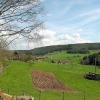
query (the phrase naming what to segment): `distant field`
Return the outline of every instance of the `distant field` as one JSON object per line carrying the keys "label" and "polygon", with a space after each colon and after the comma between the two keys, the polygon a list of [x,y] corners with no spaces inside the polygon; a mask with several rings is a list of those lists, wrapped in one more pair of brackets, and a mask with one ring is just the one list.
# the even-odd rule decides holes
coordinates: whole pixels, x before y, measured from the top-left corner
{"label": "distant field", "polygon": [[[53,73],[56,77],[66,85],[78,91],[80,93],[69,93],[65,92],[64,98],[66,98],[63,100],[85,100],[84,97],[87,100],[100,100],[100,81],[98,81],[88,80],[83,77],[85,73],[92,72],[94,71],[94,66],[81,65],[79,62],[81,58],[85,55],[83,54],[68,54],[64,51],[62,52],[56,52],[49,54],[48,53],[48,58],[47,58],[43,61],[35,61],[33,65],[30,67],[31,66],[27,63],[18,61],[11,61],[11,65],[5,68],[4,72],[1,76],[0,74],[0,89],[1,89],[6,92],[9,92],[9,94],[14,95],[19,95],[23,94],[23,92],[27,94],[28,95],[33,95],[35,98],[35,100],[39,100],[39,90],[36,90],[34,87],[32,80],[32,71],[33,69],[37,70],[41,70]],[[41,94],[41,100],[62,100],[62,92],[50,91],[43,91]],[[69,61],[69,63],[65,64],[57,64],[51,63],[51,60],[57,60],[55,61],[61,60],[65,60],[65,59]],[[97,68],[97,72],[100,73],[100,68]]]}

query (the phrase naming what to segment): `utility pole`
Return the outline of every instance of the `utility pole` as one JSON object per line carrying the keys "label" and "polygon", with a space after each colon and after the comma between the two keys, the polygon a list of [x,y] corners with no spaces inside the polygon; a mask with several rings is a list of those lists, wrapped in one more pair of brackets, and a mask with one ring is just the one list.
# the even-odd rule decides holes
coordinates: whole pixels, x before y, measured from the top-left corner
{"label": "utility pole", "polygon": [[96,73],[96,57],[95,59],[95,75]]}

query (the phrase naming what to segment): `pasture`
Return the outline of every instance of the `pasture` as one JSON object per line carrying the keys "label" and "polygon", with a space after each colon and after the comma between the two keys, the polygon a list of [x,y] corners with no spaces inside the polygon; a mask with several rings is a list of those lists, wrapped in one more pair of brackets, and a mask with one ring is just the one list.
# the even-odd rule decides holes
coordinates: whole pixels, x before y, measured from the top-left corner
{"label": "pasture", "polygon": [[[64,92],[64,94],[63,93],[59,91],[45,90],[41,92],[41,98],[40,100],[100,100],[100,81],[88,80],[83,77],[84,75],[85,74],[92,71],[93,73],[94,71],[94,66],[85,65],[81,65],[80,62],[80,61],[85,54],[68,54],[65,51],[61,52],[56,52],[49,54],[48,54],[46,59],[42,61],[34,61],[34,65],[33,63],[31,67],[28,63],[17,61],[11,61],[11,64],[5,68],[5,69],[2,75],[0,75],[0,89],[1,89],[5,92],[15,96],[16,95],[20,95],[24,93],[28,95],[33,95],[35,98],[35,100],[39,100],[39,99],[40,91],[35,88],[33,83],[32,80],[32,70],[40,70],[52,73],[63,83],[79,92],[77,93],[72,93]],[[68,63],[64,64],[62,64],[52,63],[51,60],[59,61],[60,60],[66,60],[64,59],[68,60]],[[100,73],[100,68],[97,68],[97,72]],[[63,98],[64,95],[64,99]]]}

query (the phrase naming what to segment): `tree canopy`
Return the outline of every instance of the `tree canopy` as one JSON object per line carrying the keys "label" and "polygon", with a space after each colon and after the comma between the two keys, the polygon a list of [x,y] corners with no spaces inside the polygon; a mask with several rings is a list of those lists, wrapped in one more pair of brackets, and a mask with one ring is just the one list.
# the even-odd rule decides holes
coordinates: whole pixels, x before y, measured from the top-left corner
{"label": "tree canopy", "polygon": [[16,39],[20,37],[22,37],[34,40],[35,42],[36,40],[41,38],[37,32],[37,30],[38,30],[43,27],[43,21],[40,21],[41,17],[40,17],[44,10],[43,9],[39,0],[0,0],[0,39],[4,41],[5,39],[5,41],[9,41],[9,43],[7,44],[9,44]]}
{"label": "tree canopy", "polygon": [[100,52],[97,53],[96,53],[83,57],[83,58],[81,62],[83,64],[89,65],[93,65],[97,64],[95,65],[100,66]]}

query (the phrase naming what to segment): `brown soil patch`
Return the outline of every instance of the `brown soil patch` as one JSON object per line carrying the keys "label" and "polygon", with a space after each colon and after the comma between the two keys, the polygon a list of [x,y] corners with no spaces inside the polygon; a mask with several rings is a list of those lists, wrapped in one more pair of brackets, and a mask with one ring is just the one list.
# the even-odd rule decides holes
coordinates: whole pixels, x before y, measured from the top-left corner
{"label": "brown soil patch", "polygon": [[61,82],[57,79],[55,75],[51,73],[38,70],[33,70],[32,73],[32,79],[34,84],[37,89],[42,90],[49,90],[62,91],[66,91],[71,93],[75,93],[76,91],[72,89],[67,86],[66,86]]}

